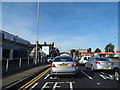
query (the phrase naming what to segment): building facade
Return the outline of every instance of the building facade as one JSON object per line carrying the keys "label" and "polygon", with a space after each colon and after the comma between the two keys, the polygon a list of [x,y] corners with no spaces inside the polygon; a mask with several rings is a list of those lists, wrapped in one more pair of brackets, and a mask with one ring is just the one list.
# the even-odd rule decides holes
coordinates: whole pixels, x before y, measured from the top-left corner
{"label": "building facade", "polygon": [[[37,54],[39,58],[40,56],[47,57],[54,57],[60,55],[60,53],[58,49],[58,47],[57,49],[54,45],[54,43],[49,43],[45,42],[42,44],[38,44],[38,54]],[[30,54],[31,57],[35,57],[36,49],[36,44],[32,44],[33,49],[32,50]]]}
{"label": "building facade", "polygon": [[0,47],[0,60],[3,60],[7,58],[7,59],[12,60],[14,59],[12,58],[25,58],[29,57],[30,49],[31,51],[31,46],[30,42],[19,37],[14,35],[2,30],[0,30],[0,44],[1,42]]}

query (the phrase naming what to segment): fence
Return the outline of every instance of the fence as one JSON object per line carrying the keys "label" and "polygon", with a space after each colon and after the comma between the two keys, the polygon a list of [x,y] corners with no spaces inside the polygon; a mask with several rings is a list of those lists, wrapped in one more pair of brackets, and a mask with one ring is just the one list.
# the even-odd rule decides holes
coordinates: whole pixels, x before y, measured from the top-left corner
{"label": "fence", "polygon": [[[2,61],[2,73],[10,71],[14,71],[20,69],[18,68],[22,68],[35,65],[34,63],[34,59],[32,58],[14,58],[13,60],[9,60],[8,58],[4,59]],[[37,63],[39,65],[41,65],[46,64],[46,60],[40,59],[42,60],[38,60]]]}

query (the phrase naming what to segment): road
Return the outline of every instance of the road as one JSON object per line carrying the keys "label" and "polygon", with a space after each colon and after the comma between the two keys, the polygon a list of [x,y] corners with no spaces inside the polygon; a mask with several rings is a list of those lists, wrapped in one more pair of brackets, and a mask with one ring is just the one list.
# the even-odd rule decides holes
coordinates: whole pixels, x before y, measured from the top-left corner
{"label": "road", "polygon": [[64,88],[70,90],[74,90],[80,88],[78,89],[83,88],[89,88],[87,89],[92,88],[120,88],[120,84],[119,84],[113,80],[113,78],[111,76],[111,71],[94,71],[94,72],[88,69],[84,69],[86,68],[82,65],[80,65],[79,64],[78,69],[79,67],[77,76],[59,76],[51,77],[50,74],[50,68],[49,68],[43,72],[36,75],[30,78],[25,81],[22,81],[22,82],[18,84],[13,86],[10,88],[8,89],[15,88],[19,90],[26,88],[24,89],[31,89],[29,90],[39,88],[39,90],[48,90],[46,89],[50,88],[50,90],[56,90]]}

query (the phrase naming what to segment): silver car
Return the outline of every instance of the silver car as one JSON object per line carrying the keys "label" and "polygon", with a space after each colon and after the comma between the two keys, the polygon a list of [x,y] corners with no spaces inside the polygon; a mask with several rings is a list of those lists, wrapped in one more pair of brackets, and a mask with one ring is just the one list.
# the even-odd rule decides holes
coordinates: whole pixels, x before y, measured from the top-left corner
{"label": "silver car", "polygon": [[112,63],[109,59],[102,57],[91,57],[85,65],[85,68],[90,68],[92,71],[97,70],[111,70],[112,68]]}
{"label": "silver car", "polygon": [[71,56],[57,56],[53,61],[51,65],[51,67],[50,74],[53,75],[76,75],[77,73],[78,68],[74,60]]}
{"label": "silver car", "polygon": [[120,62],[116,64],[112,67],[114,79],[115,80],[120,83]]}

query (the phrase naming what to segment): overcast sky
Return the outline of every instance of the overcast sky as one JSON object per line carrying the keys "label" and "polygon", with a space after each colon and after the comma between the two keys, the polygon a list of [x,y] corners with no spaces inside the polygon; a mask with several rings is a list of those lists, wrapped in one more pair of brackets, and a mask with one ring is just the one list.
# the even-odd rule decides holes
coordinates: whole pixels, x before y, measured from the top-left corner
{"label": "overcast sky", "polygon": [[[40,5],[40,14],[39,35],[39,41],[40,43],[47,42],[49,43],[54,42],[56,47],[57,47],[62,51],[67,51],[70,49],[83,49],[92,48],[93,52],[96,48],[100,48],[103,52],[105,47],[105,46],[110,43],[114,44],[116,48],[114,49],[117,50],[118,44],[117,46],[118,39],[117,41],[118,31],[118,3],[116,2],[41,2]],[[35,43],[36,41],[36,36],[37,16],[37,2],[9,2],[3,2],[2,5],[2,30],[6,31],[13,34],[25,39],[31,42],[31,43]]]}

